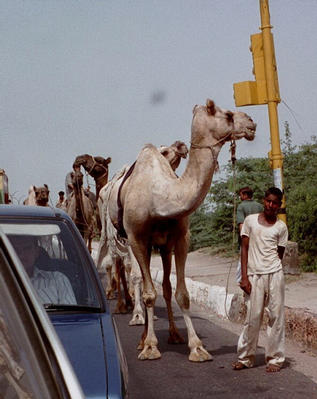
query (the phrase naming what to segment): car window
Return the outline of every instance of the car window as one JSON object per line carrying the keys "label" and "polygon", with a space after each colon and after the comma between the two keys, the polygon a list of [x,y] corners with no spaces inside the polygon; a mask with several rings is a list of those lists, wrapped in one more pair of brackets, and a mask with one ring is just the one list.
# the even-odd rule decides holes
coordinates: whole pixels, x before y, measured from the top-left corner
{"label": "car window", "polygon": [[17,261],[16,255],[5,245],[5,239],[0,230],[0,359],[0,398],[5,399],[60,399],[83,398],[82,390],[66,355],[50,322],[45,313],[38,304],[26,275],[21,274],[21,266]]}
{"label": "car window", "polygon": [[91,271],[91,264],[89,264],[86,253],[82,248],[82,244],[65,223],[56,220],[49,222],[40,221],[37,223],[31,223],[9,220],[11,221],[1,221],[0,227],[4,230],[27,272],[36,291],[42,303],[54,309],[54,305],[65,306],[92,307],[100,307],[100,302],[98,298],[96,283]]}

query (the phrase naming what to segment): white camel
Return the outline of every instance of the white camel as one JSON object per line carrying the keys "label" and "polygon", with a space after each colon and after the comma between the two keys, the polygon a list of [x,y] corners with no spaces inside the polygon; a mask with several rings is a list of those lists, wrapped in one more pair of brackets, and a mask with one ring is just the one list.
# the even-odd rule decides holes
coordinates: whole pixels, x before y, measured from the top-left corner
{"label": "white camel", "polygon": [[[105,269],[107,275],[106,286],[106,294],[109,299],[114,298],[114,291],[117,290],[118,294],[118,298],[115,313],[126,313],[127,307],[132,305],[131,296],[134,296],[134,306],[132,318],[128,325],[137,325],[145,323],[140,294],[142,279],[141,271],[126,239],[118,236],[118,232],[111,222],[109,214],[108,204],[111,191],[115,185],[119,185],[130,167],[126,165],[122,170],[118,172],[108,184],[102,188],[98,202],[99,210],[101,216],[102,226],[101,236],[96,261],[98,271],[102,273]],[[166,158],[174,171],[179,165],[181,158],[186,158],[188,153],[188,149],[184,142],[177,141],[170,146],[161,146],[159,149],[160,153]],[[121,278],[124,286],[126,305],[123,302],[121,294],[120,283]],[[129,293],[125,280],[125,272],[128,271],[129,281]]]}
{"label": "white camel", "polygon": [[[210,187],[219,152],[226,141],[244,138],[250,140],[254,138],[256,125],[249,116],[241,112],[232,112],[216,106],[213,101],[208,99],[205,106],[194,106],[193,113],[189,158],[185,171],[181,177],[177,178],[167,161],[153,145],[146,145],[140,152],[133,171],[122,187],[112,190],[109,203],[109,211],[112,223],[121,230],[125,230],[129,243],[141,269],[143,280],[143,299],[147,312],[147,323],[140,344],[143,349],[138,356],[139,360],[161,358],[158,346],[158,342],[154,329],[153,319],[155,302],[157,295],[150,273],[151,248],[154,244],[159,247],[164,269],[163,286],[163,295],[167,306],[169,322],[170,342],[178,343],[182,340],[176,328],[171,307],[171,284],[169,278],[171,267],[172,252],[174,251],[177,281],[175,296],[184,318],[188,334],[188,344],[190,351],[189,360],[196,362],[211,360],[212,356],[206,351],[196,333],[189,314],[190,301],[185,282],[185,265],[189,241],[189,215],[196,210],[203,201]],[[118,215],[118,192],[123,211],[121,227]]]}

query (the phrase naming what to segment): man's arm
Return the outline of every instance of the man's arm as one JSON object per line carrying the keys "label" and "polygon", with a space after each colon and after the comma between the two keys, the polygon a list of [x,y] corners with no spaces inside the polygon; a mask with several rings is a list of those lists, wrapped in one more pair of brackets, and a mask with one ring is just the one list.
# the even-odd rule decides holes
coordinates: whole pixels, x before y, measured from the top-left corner
{"label": "man's arm", "polygon": [[242,236],[241,257],[241,275],[242,275],[240,283],[240,288],[249,295],[250,295],[251,291],[251,284],[248,278],[247,273],[248,254],[249,244],[249,237],[244,235]]}

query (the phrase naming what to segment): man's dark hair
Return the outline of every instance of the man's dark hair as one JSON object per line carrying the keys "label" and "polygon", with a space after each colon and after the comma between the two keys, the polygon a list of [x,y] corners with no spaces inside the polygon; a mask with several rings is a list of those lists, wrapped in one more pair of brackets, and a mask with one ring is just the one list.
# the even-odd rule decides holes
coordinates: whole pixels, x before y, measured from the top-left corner
{"label": "man's dark hair", "polygon": [[241,188],[239,191],[239,195],[242,194],[246,194],[250,200],[251,198],[252,200],[253,194],[253,190],[249,187],[248,186]]}
{"label": "man's dark hair", "polygon": [[59,191],[58,194],[60,196],[65,194],[64,191]]}
{"label": "man's dark hair", "polygon": [[275,195],[278,199],[280,203],[282,202],[283,194],[281,190],[279,188],[275,187],[271,187],[265,191],[265,198],[269,196],[270,194]]}

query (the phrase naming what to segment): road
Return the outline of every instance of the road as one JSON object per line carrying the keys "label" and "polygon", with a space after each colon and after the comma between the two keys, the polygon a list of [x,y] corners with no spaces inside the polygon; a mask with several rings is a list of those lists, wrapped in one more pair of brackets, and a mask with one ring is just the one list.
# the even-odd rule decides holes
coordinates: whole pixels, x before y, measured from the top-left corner
{"label": "road", "polygon": [[[150,399],[225,398],[262,398],[297,399],[317,397],[317,384],[309,377],[293,368],[293,363],[302,355],[299,351],[288,355],[285,366],[280,373],[270,374],[265,371],[263,347],[258,348],[255,368],[238,371],[232,371],[231,364],[236,359],[237,329],[234,325],[230,329],[230,323],[224,325],[196,306],[192,305],[192,318],[197,333],[202,340],[205,347],[214,357],[213,361],[202,363],[193,363],[188,360],[189,351],[187,345],[171,345],[167,344],[168,334],[168,324],[165,306],[161,296],[159,295],[155,312],[159,319],[155,323],[155,328],[162,356],[160,360],[142,361],[137,359],[138,352],[136,348],[143,330],[143,326],[130,327],[128,323],[131,318],[131,314],[114,316],[127,360],[129,371],[129,399],[143,398]],[[185,324],[176,304],[173,305],[177,325],[182,336],[186,339],[187,335]],[[316,359],[311,358],[311,366],[315,368]],[[310,367],[307,361],[305,367]],[[113,300],[110,306],[114,306]]]}

